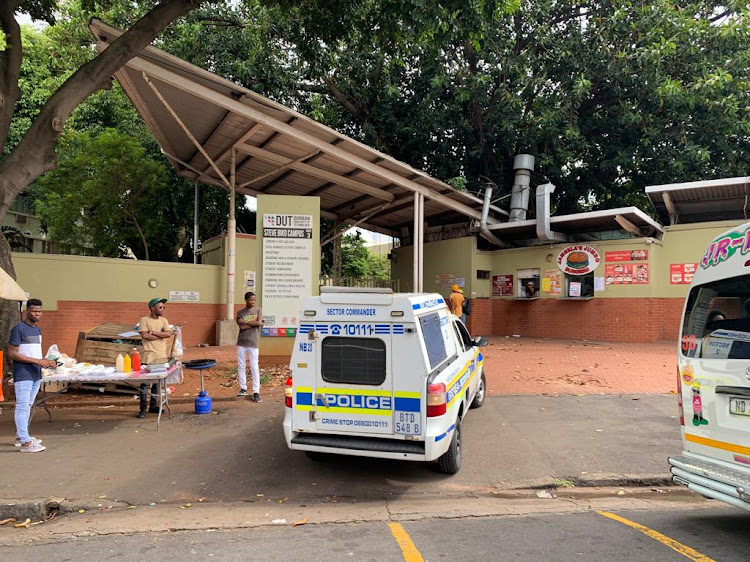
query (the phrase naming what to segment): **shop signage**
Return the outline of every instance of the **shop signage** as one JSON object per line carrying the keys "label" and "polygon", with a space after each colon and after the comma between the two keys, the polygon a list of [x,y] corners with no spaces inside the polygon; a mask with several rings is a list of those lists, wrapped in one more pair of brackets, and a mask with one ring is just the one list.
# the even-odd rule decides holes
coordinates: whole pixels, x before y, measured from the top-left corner
{"label": "shop signage", "polygon": [[567,247],[561,251],[557,258],[557,262],[559,269],[565,273],[572,275],[585,275],[595,270],[601,262],[601,257],[598,251],[591,246],[579,245]]}
{"label": "shop signage", "polygon": [[670,264],[670,284],[689,284],[692,282],[693,276],[697,268],[698,263],[679,263],[675,264]]}
{"label": "shop signage", "polygon": [[169,296],[169,302],[200,302],[200,293],[197,291],[170,291]]}
{"label": "shop signage", "polygon": [[605,262],[619,262],[642,261],[648,261],[648,250],[642,249],[640,250],[633,250],[617,251],[605,252]]}
{"label": "shop signage", "polygon": [[311,293],[313,285],[312,275],[313,237],[313,215],[263,214],[263,265],[262,282],[264,318],[265,324],[261,332],[261,336],[284,337],[294,337],[298,319],[300,297]]}
{"label": "shop signage", "polygon": [[513,275],[494,275],[492,278],[492,296],[513,296]]}
{"label": "shop signage", "polygon": [[619,264],[605,264],[605,270],[606,284],[610,285],[631,284],[649,284],[649,264],[617,263]]}

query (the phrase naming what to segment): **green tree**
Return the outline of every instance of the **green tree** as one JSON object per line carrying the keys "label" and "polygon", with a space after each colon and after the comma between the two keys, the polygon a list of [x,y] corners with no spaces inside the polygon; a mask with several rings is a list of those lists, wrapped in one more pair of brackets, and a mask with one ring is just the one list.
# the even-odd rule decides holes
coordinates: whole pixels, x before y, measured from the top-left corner
{"label": "green tree", "polygon": [[[5,0],[0,3],[0,223],[4,219],[10,206],[17,196],[47,171],[55,169],[58,163],[55,147],[70,114],[80,103],[96,91],[110,87],[111,77],[125,63],[153,41],[156,36],[175,19],[184,15],[201,4],[201,0],[165,0],[153,6],[120,37],[101,53],[95,55],[80,66],[58,86],[50,93],[37,112],[27,116],[28,123],[17,127],[22,136],[10,138],[11,126],[14,120],[17,104],[21,97],[21,69],[24,59],[22,32],[15,15],[23,13],[52,23],[59,3],[53,0]],[[0,236],[0,266],[15,279],[9,244],[4,236]],[[4,303],[0,312],[0,337],[6,342],[13,316],[11,303]]]}

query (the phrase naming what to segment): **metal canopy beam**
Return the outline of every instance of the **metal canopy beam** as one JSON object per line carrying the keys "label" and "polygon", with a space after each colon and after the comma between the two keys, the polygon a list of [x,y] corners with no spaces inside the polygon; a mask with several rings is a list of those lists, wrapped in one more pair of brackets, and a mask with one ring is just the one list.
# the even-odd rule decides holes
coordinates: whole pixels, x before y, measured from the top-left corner
{"label": "metal canopy beam", "polygon": [[[422,195],[458,212],[477,219],[481,218],[480,212],[404,177],[395,172],[370,162],[309,133],[302,131],[227,96],[219,94],[212,89],[144,59],[137,57],[127,62],[127,67],[149,74],[155,79],[185,91],[189,91],[193,95],[236,113],[281,133],[285,133],[336,158],[346,162],[382,179],[400,186],[405,189]],[[491,219],[490,223],[496,223],[496,219]]]}

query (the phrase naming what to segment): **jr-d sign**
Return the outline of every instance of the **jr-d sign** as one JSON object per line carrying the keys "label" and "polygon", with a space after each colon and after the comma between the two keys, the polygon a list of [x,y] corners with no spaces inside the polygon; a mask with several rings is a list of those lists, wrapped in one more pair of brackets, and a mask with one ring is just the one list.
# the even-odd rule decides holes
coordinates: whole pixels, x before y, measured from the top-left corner
{"label": "jr-d sign", "polygon": [[601,262],[601,257],[598,251],[594,248],[590,246],[577,245],[567,247],[561,251],[557,258],[557,262],[558,266],[564,273],[572,275],[585,275],[595,270]]}

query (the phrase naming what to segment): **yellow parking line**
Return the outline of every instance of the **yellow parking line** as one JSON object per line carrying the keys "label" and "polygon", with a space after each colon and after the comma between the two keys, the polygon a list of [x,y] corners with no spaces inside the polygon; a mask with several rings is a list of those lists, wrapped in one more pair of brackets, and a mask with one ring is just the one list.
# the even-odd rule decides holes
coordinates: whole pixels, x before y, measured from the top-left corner
{"label": "yellow parking line", "polygon": [[696,562],[715,562],[714,560],[681,543],[670,538],[656,531],[642,525],[619,516],[612,513],[601,511],[597,511],[598,514],[629,526],[639,531],[674,550],[680,554]]}
{"label": "yellow parking line", "polygon": [[405,529],[399,523],[389,523],[388,525],[393,535],[401,549],[405,562],[423,562],[423,558],[412,541]]}

